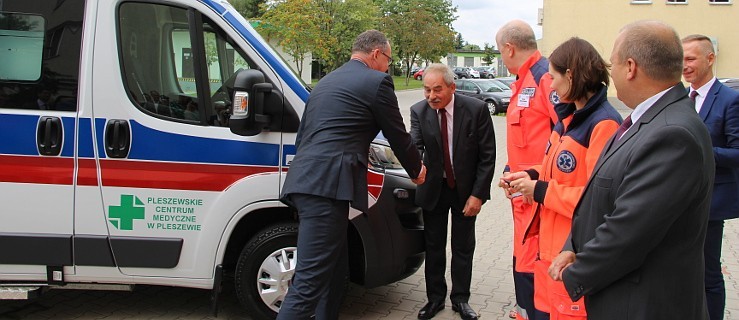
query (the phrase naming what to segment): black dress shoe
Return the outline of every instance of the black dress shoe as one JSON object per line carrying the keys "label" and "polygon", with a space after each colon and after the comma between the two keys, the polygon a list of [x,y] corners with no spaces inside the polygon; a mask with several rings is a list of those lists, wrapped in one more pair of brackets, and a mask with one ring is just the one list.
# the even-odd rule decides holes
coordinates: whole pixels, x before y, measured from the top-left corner
{"label": "black dress shoe", "polygon": [[461,318],[467,320],[474,320],[478,319],[478,315],[476,313],[467,302],[453,302],[452,305],[452,310],[459,313]]}
{"label": "black dress shoe", "polygon": [[445,308],[444,301],[430,301],[419,311],[418,315],[418,319],[432,319],[437,313]]}

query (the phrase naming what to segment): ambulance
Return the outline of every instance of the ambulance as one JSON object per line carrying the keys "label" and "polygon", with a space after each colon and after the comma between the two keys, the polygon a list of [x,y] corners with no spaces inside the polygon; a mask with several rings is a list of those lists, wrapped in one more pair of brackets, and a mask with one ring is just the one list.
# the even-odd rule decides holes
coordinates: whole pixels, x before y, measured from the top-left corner
{"label": "ambulance", "polygon": [[[218,294],[226,281],[232,281],[238,298],[254,319],[274,318],[288,289],[298,255],[296,250],[297,214],[278,200],[282,183],[296,151],[294,140],[310,90],[263,38],[224,0],[0,0],[0,246],[0,299],[28,299],[51,289],[130,290],[137,284],[198,288],[213,296],[213,311],[217,311]],[[415,188],[381,136],[370,146],[369,199],[372,205],[368,213],[350,212],[350,280],[369,288],[396,282],[416,272],[424,258],[422,211],[413,203]]]}

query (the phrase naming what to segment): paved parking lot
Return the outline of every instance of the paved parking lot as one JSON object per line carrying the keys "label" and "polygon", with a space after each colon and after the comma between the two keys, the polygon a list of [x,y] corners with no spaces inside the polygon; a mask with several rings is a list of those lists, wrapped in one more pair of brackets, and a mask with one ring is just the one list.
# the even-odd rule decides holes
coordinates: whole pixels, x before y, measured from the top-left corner
{"label": "paved parking lot", "polygon": [[[210,309],[209,292],[204,290],[148,286],[137,286],[133,292],[119,292],[52,290],[40,298],[32,301],[0,301],[0,319],[106,319],[111,320],[126,319],[250,319],[240,307],[235,297],[233,286],[229,284],[224,288],[217,318],[213,316]],[[477,224],[477,248],[475,256],[470,305],[485,319],[507,319],[508,311],[513,307],[514,293],[511,272],[511,249],[512,237],[510,207],[502,193],[494,187],[491,200],[484,205]],[[342,309],[341,319],[416,319],[416,314],[426,301],[423,271],[421,270],[409,278],[393,284],[373,289],[364,289],[350,284]],[[726,223],[723,253],[727,290],[727,301],[726,320],[739,320],[739,221],[733,220]],[[496,115],[493,119],[496,132],[497,151],[496,182],[505,162],[505,118]],[[416,91],[398,93],[404,111],[404,117],[409,123],[407,106],[422,98],[422,92]],[[451,311],[451,304],[447,299],[447,307],[434,319],[459,319],[459,315]],[[621,108],[623,115],[629,111]]]}

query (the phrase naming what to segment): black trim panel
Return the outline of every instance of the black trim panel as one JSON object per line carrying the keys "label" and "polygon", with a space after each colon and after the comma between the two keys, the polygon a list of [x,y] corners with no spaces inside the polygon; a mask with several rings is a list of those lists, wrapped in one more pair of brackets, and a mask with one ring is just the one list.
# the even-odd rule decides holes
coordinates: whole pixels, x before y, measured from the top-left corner
{"label": "black trim panel", "polygon": [[181,251],[184,240],[180,238],[155,238],[133,237],[111,237],[110,240],[116,262],[119,267],[163,268],[172,268],[176,267],[179,261]]}
{"label": "black trim panel", "polygon": [[87,235],[79,235],[74,237],[74,259],[76,265],[87,266],[95,266],[116,267],[115,262],[110,247],[107,236]]}
{"label": "black trim panel", "polygon": [[72,264],[72,235],[54,234],[30,234],[0,233],[0,248],[2,248],[2,254],[0,254],[0,264],[17,264],[40,265],[52,265],[59,266]]}
{"label": "black trim panel", "polygon": [[59,266],[73,266],[73,251],[75,265],[86,266],[128,267],[151,268],[173,268],[178,265],[184,240],[180,238],[117,237],[90,235],[36,234],[0,233],[0,247],[3,251],[0,255],[0,264],[13,264]]}

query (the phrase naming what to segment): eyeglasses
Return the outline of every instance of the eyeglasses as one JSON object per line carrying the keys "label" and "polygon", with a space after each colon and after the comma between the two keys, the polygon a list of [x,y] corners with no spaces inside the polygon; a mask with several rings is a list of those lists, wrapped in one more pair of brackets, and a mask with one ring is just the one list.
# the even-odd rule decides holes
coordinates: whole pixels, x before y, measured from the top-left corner
{"label": "eyeglasses", "polygon": [[394,59],[382,51],[378,49],[379,52],[386,57],[387,57],[388,60],[388,64],[392,64],[394,60],[392,60]]}

